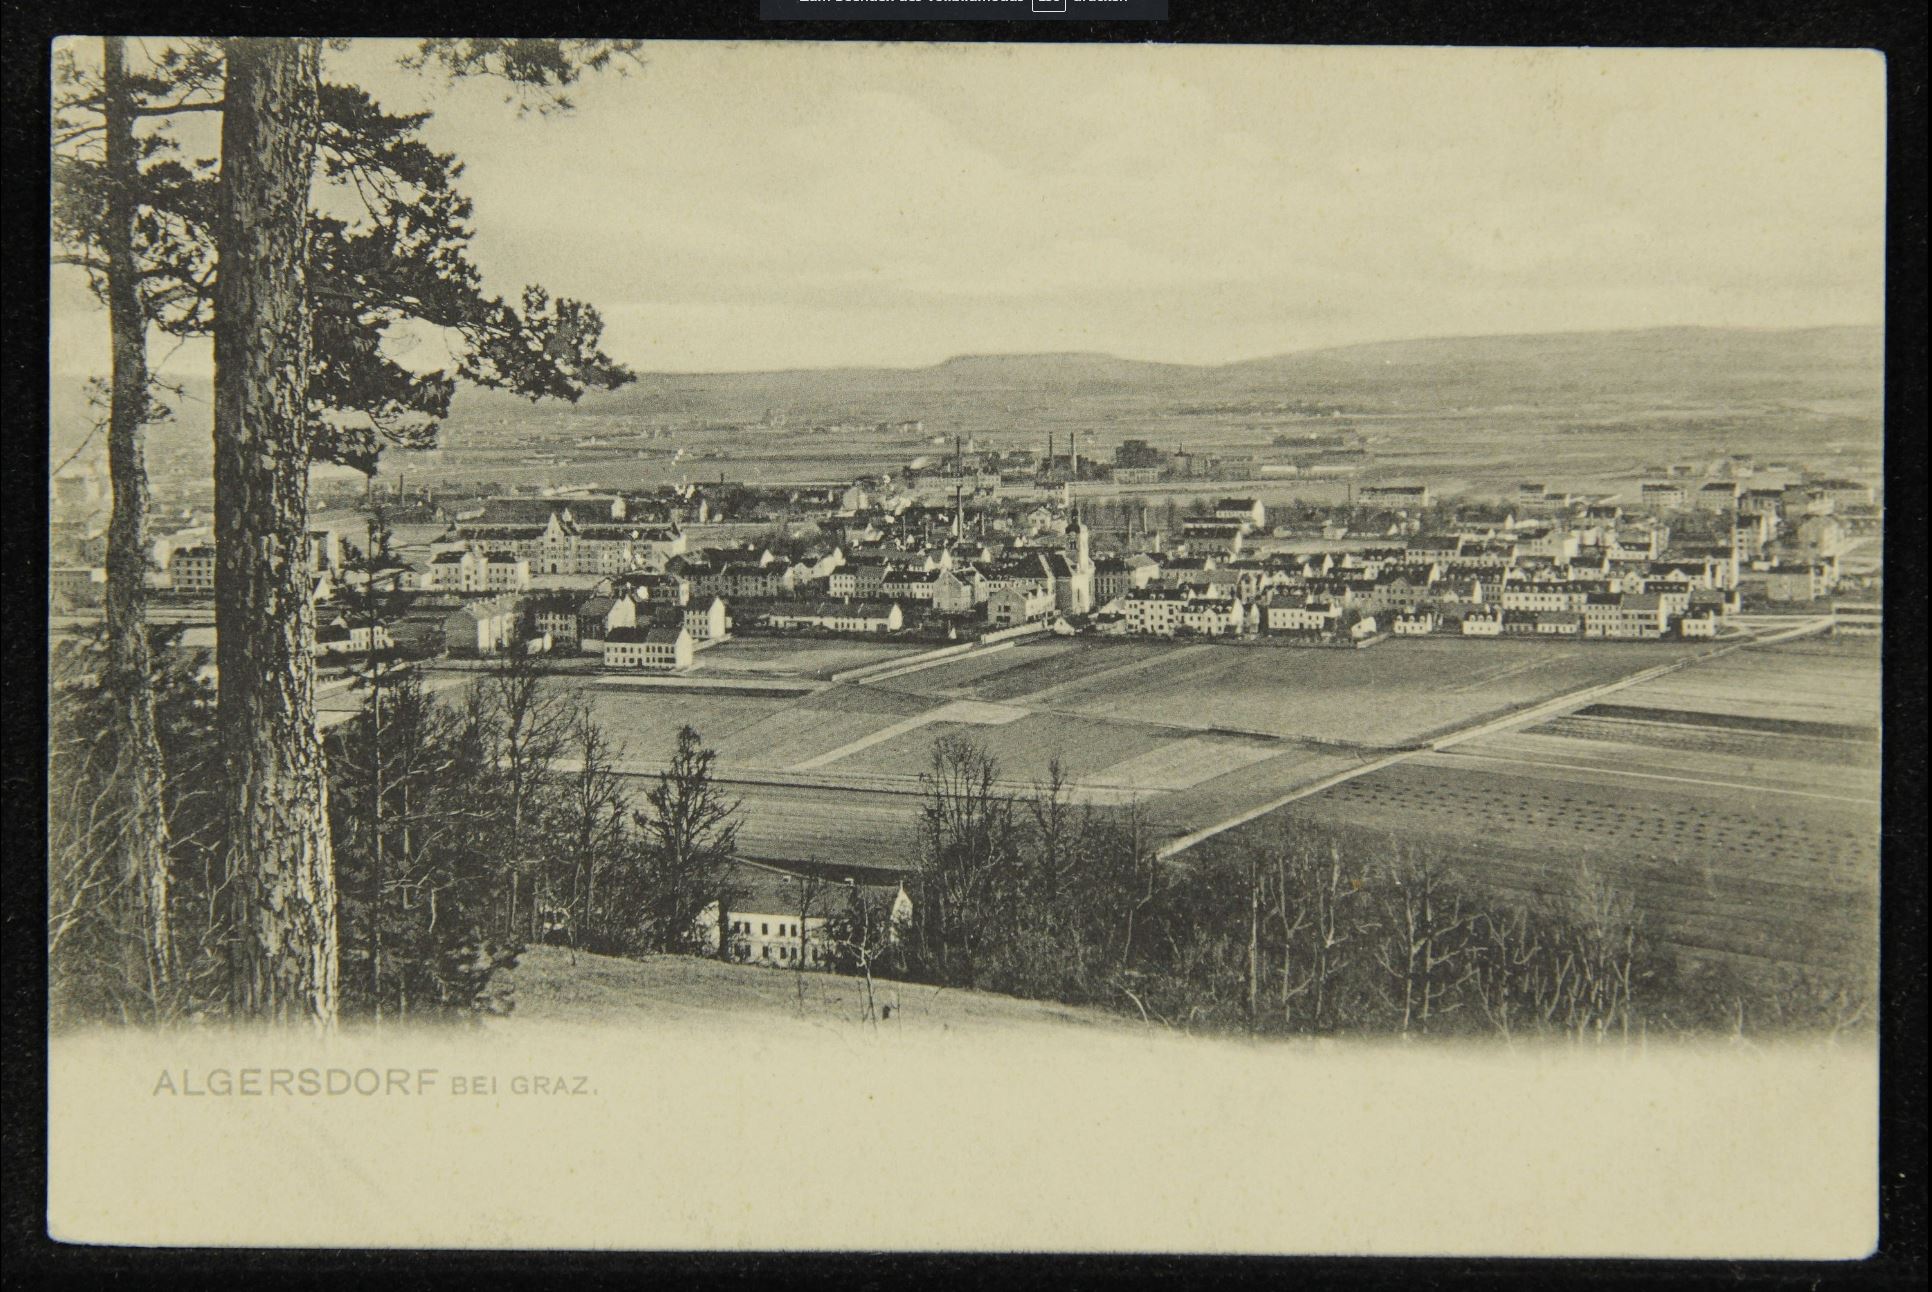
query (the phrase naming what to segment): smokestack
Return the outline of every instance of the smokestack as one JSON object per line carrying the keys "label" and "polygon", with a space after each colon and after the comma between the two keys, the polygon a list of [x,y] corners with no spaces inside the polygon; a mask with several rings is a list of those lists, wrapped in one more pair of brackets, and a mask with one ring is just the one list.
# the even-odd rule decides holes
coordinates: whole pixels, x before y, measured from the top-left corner
{"label": "smokestack", "polygon": [[1070,431],[1071,477],[1078,480],[1078,463],[1077,430]]}

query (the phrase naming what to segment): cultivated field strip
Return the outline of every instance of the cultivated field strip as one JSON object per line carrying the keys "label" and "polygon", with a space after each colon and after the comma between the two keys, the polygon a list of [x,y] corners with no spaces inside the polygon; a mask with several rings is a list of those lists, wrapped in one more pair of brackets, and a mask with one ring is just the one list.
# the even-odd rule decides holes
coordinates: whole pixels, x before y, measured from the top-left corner
{"label": "cultivated field strip", "polygon": [[1046,642],[1022,642],[1003,649],[977,652],[899,677],[886,677],[864,684],[870,689],[927,697],[995,699],[990,689],[1000,675],[1036,669],[1058,656],[1083,652],[1080,644],[1055,640]]}
{"label": "cultivated field strip", "polygon": [[738,850],[748,855],[893,868],[915,865],[919,801],[915,796],[729,783],[721,788],[740,803]]}
{"label": "cultivated field strip", "polygon": [[[1423,763],[1472,759],[1488,760],[1520,774],[1577,773],[1587,776],[1708,782],[1737,787],[1746,793],[1784,793],[1877,806],[1878,783],[1875,769],[1853,763],[1819,764],[1804,756],[1781,756],[1762,741],[1748,753],[1691,748],[1660,748],[1633,741],[1576,738],[1539,729],[1500,734],[1461,744],[1447,754],[1420,756]],[[1638,785],[1626,787],[1641,792],[1647,787]]]}
{"label": "cultivated field strip", "polygon": [[1632,688],[1618,697],[1619,704],[1652,709],[1663,715],[1676,711],[1830,724],[1878,727],[1879,695],[1876,650],[1867,644],[1818,644],[1798,642],[1740,651]]}
{"label": "cultivated field strip", "polygon": [[1150,798],[1143,806],[1147,817],[1159,825],[1161,834],[1183,837],[1239,815],[1297,788],[1318,784],[1327,778],[1361,767],[1363,758],[1319,745],[1289,745],[1283,751],[1265,760],[1210,778],[1180,791]]}
{"label": "cultivated field strip", "polygon": [[1105,770],[1083,778],[1091,785],[1158,791],[1182,790],[1277,755],[1279,750],[1275,742],[1227,736],[1204,735],[1175,739],[1152,751],[1109,764]]}
{"label": "cultivated field strip", "polygon": [[698,694],[661,695],[590,687],[582,691],[598,721],[614,742],[622,746],[630,759],[666,759],[675,746],[679,728],[688,722],[697,727],[706,744],[719,751],[721,760],[736,756],[735,733],[760,725],[791,706],[791,698],[715,692]]}
{"label": "cultivated field strip", "polygon": [[1572,714],[1535,727],[1535,733],[1584,741],[1633,746],[1654,757],[1673,751],[1791,762],[1803,766],[1875,768],[1879,767],[1880,744],[1875,731],[1858,738],[1825,738],[1734,729],[1702,722],[1677,722],[1654,716],[1642,719]]}
{"label": "cultivated field strip", "polygon": [[1514,776],[1405,764],[1360,778],[1290,807],[1297,818],[1425,846],[1488,889],[1525,896],[1560,894],[1583,862],[1635,895],[1652,932],[1673,946],[1801,966],[1857,969],[1874,961],[1877,906],[1876,816],[1781,802],[1774,813],[1716,808],[1707,797],[1671,794],[1632,799],[1605,787],[1551,779],[1527,783]]}
{"label": "cultivated field strip", "polygon": [[1039,705],[1071,690],[1095,687],[1123,687],[1133,675],[1156,666],[1170,667],[1191,659],[1198,661],[1202,652],[1212,652],[1217,648],[1207,643],[1181,647],[1134,644],[1125,644],[1061,653],[1032,663],[1026,668],[987,679],[980,692],[984,698],[1016,701]]}
{"label": "cultivated field strip", "polygon": [[1702,787],[1667,785],[1633,793],[1629,785],[1557,770],[1538,775],[1534,769],[1449,766],[1437,760],[1415,760],[1372,773],[1305,801],[1308,811],[1335,814],[1352,805],[1373,813],[1378,822],[1396,823],[1450,836],[1472,836],[1513,844],[1534,843],[1559,851],[1619,851],[1673,858],[1703,854],[1737,860],[1758,875],[1784,875],[1803,883],[1858,884],[1874,881],[1877,853],[1876,810],[1824,800],[1779,799],[1774,802],[1716,793]]}
{"label": "cultivated field strip", "polygon": [[1091,777],[1123,761],[1178,743],[1175,733],[1139,724],[1030,714],[1014,723],[992,726],[937,721],[858,751],[826,769],[859,773],[917,773],[927,767],[935,738],[948,735],[969,737],[999,761],[1004,778],[1024,784],[1044,779],[1050,759],[1058,757],[1066,774],[1084,783],[1102,784]]}
{"label": "cultivated field strip", "polygon": [[824,677],[832,673],[920,653],[923,648],[913,645],[829,641],[812,643],[803,650],[797,640],[782,638],[736,638],[710,648],[701,656],[705,671],[738,672],[791,676]]}
{"label": "cultivated field strip", "polygon": [[721,754],[728,754],[727,765],[771,769],[798,766],[824,754],[828,750],[867,738],[900,722],[890,715],[792,707],[773,714],[757,724],[737,731]]}
{"label": "cultivated field strip", "polygon": [[[1413,642],[1390,642],[1369,651],[1214,646],[1208,655],[1166,658],[1136,673],[1129,687],[1110,686],[1105,678],[1065,687],[1054,695],[1055,708],[1188,726],[1225,728],[1343,744],[1390,747],[1417,741],[1685,656],[1686,649],[1667,645],[1602,643],[1574,651],[1544,643]],[[1490,675],[1487,685],[1467,690],[1474,669]]]}
{"label": "cultivated field strip", "polygon": [[955,726],[999,726],[1018,721],[1027,716],[1025,710],[962,699],[907,718],[805,759],[795,765],[794,770],[810,770],[836,763],[871,748],[917,732],[930,725]]}

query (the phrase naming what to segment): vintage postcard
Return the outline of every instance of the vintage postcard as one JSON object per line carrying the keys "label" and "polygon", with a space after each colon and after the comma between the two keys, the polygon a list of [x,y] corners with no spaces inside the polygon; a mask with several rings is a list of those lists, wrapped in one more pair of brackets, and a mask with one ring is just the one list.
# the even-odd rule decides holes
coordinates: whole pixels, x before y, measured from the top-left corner
{"label": "vintage postcard", "polygon": [[1410,1254],[1858,1259],[1876,1243],[1886,95],[1884,58],[1871,52],[92,37],[56,42],[52,149],[48,871],[49,1235],[73,1245]]}

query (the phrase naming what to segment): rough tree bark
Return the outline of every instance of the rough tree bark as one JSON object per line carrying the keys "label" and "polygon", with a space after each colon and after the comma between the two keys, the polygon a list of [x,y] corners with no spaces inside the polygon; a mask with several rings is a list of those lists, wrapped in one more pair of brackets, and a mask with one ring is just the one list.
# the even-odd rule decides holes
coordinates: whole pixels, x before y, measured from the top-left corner
{"label": "rough tree bark", "polygon": [[122,798],[120,836],[130,904],[141,939],[139,971],[130,974],[156,1003],[171,979],[173,960],[166,819],[162,795],[163,765],[157,730],[146,614],[148,484],[141,445],[150,407],[145,322],[134,246],[139,178],[134,130],[135,107],[125,63],[125,37],[103,38],[105,160],[108,180],[108,216],[104,234],[112,356],[107,458],[113,500],[107,537],[105,607],[108,646],[107,679],[117,725],[117,789]]}
{"label": "rough tree bark", "polygon": [[231,989],[237,1013],[277,1021],[334,1022],[338,1004],[337,910],[322,753],[315,726],[312,609],[307,569],[307,482],[310,458],[305,412],[310,346],[306,283],[308,199],[318,134],[319,42],[313,38],[255,38],[230,41],[222,137],[215,336],[216,623],[218,632],[219,730],[224,745],[234,932]]}

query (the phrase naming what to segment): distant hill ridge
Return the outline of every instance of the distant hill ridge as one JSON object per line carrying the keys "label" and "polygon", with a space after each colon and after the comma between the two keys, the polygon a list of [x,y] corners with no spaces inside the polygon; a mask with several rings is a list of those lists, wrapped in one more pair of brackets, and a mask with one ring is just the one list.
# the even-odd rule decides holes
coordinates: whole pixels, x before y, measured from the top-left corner
{"label": "distant hill ridge", "polygon": [[[707,373],[642,372],[638,382],[619,391],[588,395],[577,408],[596,418],[677,416],[749,421],[771,408],[802,417],[835,417],[856,404],[869,415],[917,418],[944,412],[944,400],[963,396],[996,399],[1019,415],[1064,399],[1142,397],[1158,400],[1315,401],[1370,408],[1620,405],[1632,407],[1852,400],[1877,404],[1883,389],[1883,330],[1873,325],[1790,329],[1689,327],[1428,338],[1318,348],[1218,365],[1152,362],[1086,351],[959,355],[922,368],[862,367]],[[188,396],[175,423],[155,430],[156,440],[199,445],[209,435],[208,381],[192,378],[182,383]],[[530,403],[501,392],[463,389],[453,410],[452,430],[474,415],[497,421],[531,411]],[[54,392],[54,444],[75,443],[91,418],[79,390]]]}
{"label": "distant hill ridge", "polygon": [[1798,329],[1671,327],[1639,330],[1429,338],[1318,348],[1218,365],[1195,365],[1137,360],[1090,352],[962,355],[919,368],[860,367],[760,372],[643,373],[637,385],[598,400],[607,407],[679,394],[762,396],[774,404],[815,401],[836,390],[871,395],[974,390],[1078,394],[1134,392],[1181,395],[1422,401],[1443,396],[1569,399],[1594,388],[1611,397],[1677,393],[1684,398],[1876,397],[1882,378],[1883,335],[1881,328],[1851,326]]}

